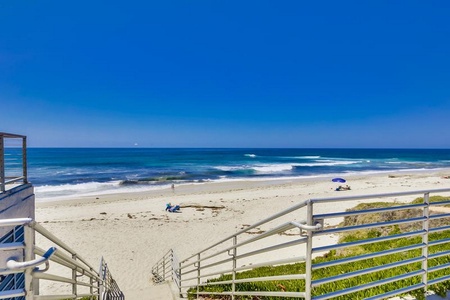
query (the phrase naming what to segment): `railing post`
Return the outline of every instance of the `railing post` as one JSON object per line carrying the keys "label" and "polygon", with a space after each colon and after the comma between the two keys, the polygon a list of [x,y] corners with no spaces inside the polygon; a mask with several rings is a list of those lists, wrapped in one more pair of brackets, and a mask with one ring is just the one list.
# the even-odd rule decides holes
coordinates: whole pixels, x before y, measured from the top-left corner
{"label": "railing post", "polygon": [[[311,296],[312,284],[312,246],[313,230],[307,230],[306,256],[305,269],[306,267],[305,274],[306,275],[305,282],[305,300],[311,300],[312,294]],[[307,203],[307,225],[313,226],[313,203],[310,199]]]}
{"label": "railing post", "polygon": [[103,299],[104,287],[104,269],[103,264],[104,260],[102,256],[101,259],[100,264],[99,275],[98,290],[99,295],[98,298],[99,300]]}
{"label": "railing post", "polygon": [[[24,261],[29,261],[34,260],[35,257],[34,252],[35,236],[33,228],[27,224],[24,227],[24,232],[25,250]],[[35,283],[32,276],[33,268],[28,268],[24,271],[25,279],[26,300],[34,300],[34,285]]]}
{"label": "railing post", "polygon": [[[72,285],[72,293],[73,295],[77,295],[77,269],[76,265],[73,270],[72,268],[72,280],[75,282]],[[76,262],[77,256],[76,254],[72,254],[72,260],[73,258]]]}
{"label": "railing post", "polygon": [[[93,276],[89,276],[90,288],[91,299],[93,299],[92,296],[94,293],[94,289],[93,287],[94,281],[92,277]],[[96,273],[95,272],[91,267],[90,270],[92,273]]]}
{"label": "railing post", "polygon": [[163,277],[163,281],[166,281],[166,267],[165,269],[166,261],[166,257],[163,257],[163,262],[162,267],[163,271],[162,269],[163,276],[161,277]]}
{"label": "railing post", "polygon": [[172,268],[171,273],[171,278],[172,282],[174,282],[173,269],[173,264],[174,260],[173,249],[170,249],[170,254],[169,254],[170,256],[171,270]]}
{"label": "railing post", "polygon": [[430,211],[429,207],[430,207],[429,193],[425,193],[424,196],[424,204],[426,205],[423,210],[423,216],[425,219],[423,222],[423,229],[425,233],[422,237],[422,242],[425,246],[422,249],[422,255],[424,259],[422,263],[422,268],[425,272],[422,276],[422,282],[424,285],[424,291],[425,293],[428,289],[428,264],[429,242],[429,223]]}
{"label": "railing post", "polygon": [[201,255],[199,252],[197,255],[197,288],[196,286],[197,293],[196,298],[199,299],[199,289],[201,273],[201,268],[200,263]]}
{"label": "railing post", "polygon": [[179,287],[179,294],[181,298],[182,296],[182,290],[181,288],[182,284],[181,271],[181,262],[179,262],[178,265],[178,274],[179,284],[178,289]]}
{"label": "railing post", "polygon": [[237,250],[236,246],[237,244],[237,235],[233,236],[233,244],[234,248],[233,249],[233,253],[232,257],[233,257],[232,276],[232,300],[236,299],[235,298],[236,286],[235,282],[236,278],[236,274],[237,260],[236,262]]}
{"label": "railing post", "polygon": [[23,137],[22,148],[22,159],[23,175],[24,179],[23,180],[24,183],[28,183],[27,170],[27,141],[26,137]]}
{"label": "railing post", "polygon": [[5,170],[4,151],[4,137],[0,135],[0,192],[5,192],[6,189],[5,184]]}

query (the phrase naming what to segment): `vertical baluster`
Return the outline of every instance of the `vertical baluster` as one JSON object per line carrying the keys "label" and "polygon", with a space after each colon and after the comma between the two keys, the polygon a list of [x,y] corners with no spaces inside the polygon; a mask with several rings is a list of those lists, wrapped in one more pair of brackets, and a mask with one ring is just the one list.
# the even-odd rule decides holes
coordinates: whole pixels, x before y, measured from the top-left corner
{"label": "vertical baluster", "polygon": [[[93,286],[94,282],[93,278],[90,274],[89,276],[90,288],[89,288],[91,296],[90,299],[95,299],[93,298],[94,290]],[[91,267],[90,269],[91,273],[95,273],[95,272]]]}
{"label": "vertical baluster", "polygon": [[163,270],[162,272],[163,276],[162,277],[164,282],[166,279],[166,257],[163,258],[163,262],[162,266]]}
{"label": "vertical baluster", "polygon": [[[305,275],[306,273],[305,286],[305,300],[311,300],[312,284],[312,244],[313,232],[310,230],[307,231],[306,255],[306,260],[305,264],[306,270]],[[307,204],[307,225],[311,226],[314,225],[313,222],[313,203],[310,199]]]}
{"label": "vertical baluster", "polygon": [[429,211],[430,204],[429,197],[429,193],[425,193],[424,196],[424,204],[426,205],[423,210],[423,216],[425,219],[423,222],[423,229],[425,233],[422,237],[422,244],[423,242],[424,246],[422,249],[422,256],[425,258],[422,263],[422,268],[425,272],[422,276],[422,282],[424,285],[424,292],[426,292],[428,288],[428,264],[429,230],[429,225],[430,209]]}
{"label": "vertical baluster", "polygon": [[[32,261],[35,257],[34,253],[35,235],[33,228],[27,224],[28,225],[24,225],[24,236],[25,246],[24,261]],[[32,268],[28,268],[24,271],[25,279],[26,300],[33,300],[34,296],[34,285],[32,273],[33,269]]]}
{"label": "vertical baluster", "polygon": [[[160,264],[158,263],[156,268],[156,272],[158,276],[161,276],[160,271]],[[160,278],[157,278],[158,282],[160,281]]]}
{"label": "vertical baluster", "polygon": [[98,290],[99,296],[98,300],[103,299],[104,287],[104,260],[102,256],[100,264],[100,268],[99,273],[100,279],[98,283]]}
{"label": "vertical baluster", "polygon": [[22,159],[23,177],[23,181],[24,183],[28,183],[27,168],[27,141],[26,137],[23,137],[22,148]]}
{"label": "vertical baluster", "polygon": [[5,192],[6,189],[5,184],[5,169],[4,150],[4,137],[0,135],[0,192]]}
{"label": "vertical baluster", "polygon": [[[75,266],[72,270],[72,280],[75,282],[72,285],[72,293],[73,295],[77,295],[77,267]],[[72,259],[76,261],[77,257],[77,255],[76,254],[72,254]]]}
{"label": "vertical baluster", "polygon": [[181,272],[181,263],[178,263],[178,268],[177,273],[178,271],[177,277],[178,275],[179,283],[178,287],[179,289],[179,294],[181,298],[182,296],[182,291],[181,287],[182,283]]}
{"label": "vertical baluster", "polygon": [[170,251],[169,256],[170,260],[169,260],[171,264],[171,280],[174,281],[173,272],[173,262],[174,260],[173,255],[173,251],[171,248]]}
{"label": "vertical baluster", "polygon": [[235,282],[236,278],[236,274],[237,260],[236,262],[237,250],[236,246],[237,244],[237,238],[236,234],[233,238],[233,244],[234,248],[233,249],[233,253],[232,258],[233,256],[232,274],[232,300],[236,299],[235,298],[236,286]]}
{"label": "vertical baluster", "polygon": [[197,297],[195,298],[199,299],[199,291],[200,293],[199,289],[201,272],[200,267],[200,261],[201,257],[200,253],[198,253],[197,258]]}

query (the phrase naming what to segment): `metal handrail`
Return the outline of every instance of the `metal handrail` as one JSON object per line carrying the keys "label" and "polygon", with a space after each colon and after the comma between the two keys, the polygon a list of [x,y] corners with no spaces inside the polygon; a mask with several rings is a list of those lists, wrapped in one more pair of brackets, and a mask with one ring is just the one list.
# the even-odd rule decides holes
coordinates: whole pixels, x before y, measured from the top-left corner
{"label": "metal handrail", "polygon": [[423,195],[431,193],[435,194],[438,193],[449,193],[450,189],[446,188],[447,189],[441,189],[421,190],[389,193],[370,194],[366,195],[358,195],[342,197],[337,197],[315,198],[311,199],[308,201],[315,203],[344,202],[348,201],[361,200],[368,200],[378,198],[399,197],[404,196],[419,195]]}
{"label": "metal handrail", "polygon": [[[414,277],[420,277],[422,283],[387,291],[369,299],[382,299],[419,289],[428,289],[429,285],[450,279],[447,275],[438,278],[428,279],[428,274],[450,267],[450,262],[428,268],[428,260],[450,255],[450,238],[441,238],[437,240],[429,240],[429,233],[450,230],[450,225],[432,225],[431,221],[450,217],[449,213],[430,213],[430,207],[450,204],[450,200],[430,203],[429,194],[445,193],[450,194],[450,188],[392,193],[311,199],[300,203],[256,223],[182,260],[174,270],[179,275],[175,281],[181,297],[186,295],[188,290],[195,295],[226,295],[232,298],[245,295],[259,297],[269,296],[274,297],[300,297],[308,300],[317,299],[329,299]],[[413,195],[424,197],[423,203],[415,204],[404,204],[353,211],[334,211],[326,213],[314,213],[316,206],[359,200],[374,200]],[[313,255],[321,255],[328,251],[414,237],[421,239],[419,243],[384,250],[317,263],[313,261]],[[384,236],[357,240],[341,244],[317,245],[317,241],[321,236],[354,231],[371,229],[384,226],[402,226],[408,224],[421,227],[410,231]],[[388,278],[384,278],[356,286],[350,286],[318,296],[312,294],[313,287],[317,288],[337,281],[400,267],[421,263],[421,268]],[[388,255],[413,252],[410,251],[422,251],[421,255],[414,256],[379,266],[369,267],[343,274],[325,275],[325,277],[312,279],[313,273],[324,268],[360,262],[368,259],[384,257]],[[381,213],[398,212],[411,210],[417,211],[418,216],[394,219],[387,222],[374,221],[362,224],[333,228],[324,228],[325,220]],[[257,267],[296,263],[305,262],[306,274],[288,274],[263,277],[237,278],[237,273]],[[275,281],[304,280],[306,290],[298,292],[279,291],[253,291],[237,290],[236,285],[250,282],[267,281]],[[263,258],[258,262],[257,257],[285,247],[302,247],[305,256],[281,257],[273,262]],[[171,249],[151,270],[161,270],[174,264],[170,260],[174,253]],[[300,230],[297,235],[280,242],[271,239],[278,234],[289,233],[296,228]],[[213,285],[229,286],[230,291],[214,292],[201,289]],[[255,237],[244,238],[253,229],[264,226],[272,226],[267,230],[260,230]],[[429,247],[448,244],[449,248],[436,253],[429,253]],[[299,213],[306,215],[306,221],[284,220],[293,214],[292,218],[298,217]],[[245,259],[252,260],[239,267],[238,263]],[[168,280],[168,277],[162,276],[160,280]],[[280,220],[279,225],[270,225]],[[217,278],[224,274],[228,276]],[[297,250],[291,252],[298,254]]]}
{"label": "metal handrail", "polygon": [[[110,272],[104,259],[102,258],[99,273],[71,248],[47,230],[41,225],[28,218],[18,218],[14,219],[6,219],[0,220],[0,227],[13,228],[12,230],[25,230],[24,241],[15,241],[3,243],[0,250],[6,250],[23,249],[26,254],[24,262],[19,262],[12,258],[6,262],[7,269],[0,270],[0,274],[4,276],[21,273],[25,274],[25,279],[35,284],[27,284],[24,289],[6,290],[0,291],[0,299],[7,299],[12,297],[25,296],[25,300],[39,299],[43,300],[58,299],[72,299],[86,297],[94,297],[99,300],[102,299],[112,299],[123,300],[125,297]],[[39,288],[35,287],[40,284],[41,280],[58,282],[68,284],[72,286],[72,294],[64,295],[38,295]],[[50,262],[56,263],[72,271],[72,277],[66,277],[59,275],[46,273]],[[40,235],[57,246],[45,251],[34,245],[34,237],[36,233]],[[45,262],[47,268],[40,270],[35,267]],[[32,255],[36,254],[43,257],[33,259]]]}
{"label": "metal handrail", "polygon": [[[36,272],[44,272],[48,270],[49,266],[49,265],[48,261],[53,254],[57,251],[57,247],[50,247],[42,256],[41,258],[37,258],[33,260],[23,262],[19,262],[13,259],[8,260],[6,264],[7,268],[11,270],[22,270],[30,268],[33,268],[35,273]],[[46,264],[46,269],[42,270],[35,268],[44,263]]]}
{"label": "metal handrail", "polygon": [[15,290],[1,291],[0,292],[0,299],[12,299],[10,298],[25,296],[25,290],[23,289],[13,289]]}
{"label": "metal handrail", "polygon": [[[291,207],[285,210],[273,215],[239,231],[233,235],[229,236],[210,246],[206,248],[201,251],[199,251],[199,253],[208,251],[209,250],[223,243],[224,242],[229,240],[236,236],[240,235],[249,231],[255,228],[271,221],[285,215],[304,207],[307,206],[308,201],[305,201],[301,203]],[[180,262],[182,263],[196,256],[196,254],[195,254],[191,256]]]}
{"label": "metal handrail", "polygon": [[9,219],[1,219],[0,222],[0,227],[4,227],[17,226],[28,224],[32,222],[33,220],[30,218],[13,218]]}

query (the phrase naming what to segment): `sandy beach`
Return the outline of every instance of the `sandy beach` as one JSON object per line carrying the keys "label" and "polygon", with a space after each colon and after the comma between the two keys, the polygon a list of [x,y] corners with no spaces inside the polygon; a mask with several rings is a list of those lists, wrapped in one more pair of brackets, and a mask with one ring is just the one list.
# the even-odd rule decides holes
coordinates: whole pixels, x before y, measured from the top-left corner
{"label": "sandy beach", "polygon": [[[450,170],[439,171],[401,172],[351,177],[345,177],[352,190],[338,192],[334,190],[338,184],[332,182],[330,177],[318,177],[314,179],[300,179],[260,181],[236,181],[182,185],[162,190],[128,194],[100,195],[74,199],[45,202],[36,199],[36,220],[58,237],[77,251],[93,266],[97,266],[101,256],[105,258],[114,277],[126,295],[138,295],[139,291],[153,288],[151,268],[169,249],[173,248],[181,260],[230,235],[245,226],[256,222],[295,204],[312,198],[333,197],[450,188],[450,179],[444,178],[450,174]],[[164,210],[167,202],[182,205],[181,213],[169,213]],[[356,206],[360,201],[349,201],[342,205],[340,210]],[[138,299],[158,299],[148,295],[143,295]],[[390,199],[394,201],[412,201],[411,197],[404,199]]]}

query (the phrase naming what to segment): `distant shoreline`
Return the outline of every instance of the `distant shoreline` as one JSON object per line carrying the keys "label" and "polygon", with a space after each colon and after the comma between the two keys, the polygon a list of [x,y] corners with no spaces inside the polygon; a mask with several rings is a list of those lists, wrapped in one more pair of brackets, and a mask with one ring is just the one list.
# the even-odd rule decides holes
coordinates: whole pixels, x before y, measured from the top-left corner
{"label": "distant shoreline", "polygon": [[[430,170],[405,170],[366,172],[350,174],[329,174],[309,176],[287,177],[229,179],[216,180],[203,182],[194,182],[174,183],[175,192],[182,193],[191,191],[212,190],[221,190],[226,189],[230,186],[236,187],[261,186],[273,186],[282,185],[288,183],[298,183],[315,182],[319,181],[333,185],[334,183],[330,182],[331,178],[339,176],[344,177],[351,183],[352,179],[356,179],[364,177],[389,177],[389,175],[398,176],[405,176],[409,174],[415,175],[426,174],[436,174],[436,176],[450,176],[450,167]],[[112,190],[93,192],[86,194],[81,193],[65,196],[44,198],[40,198],[37,191],[36,202],[40,203],[72,201],[79,199],[92,199],[102,197],[113,197],[111,198],[136,194],[137,195],[158,195],[166,192],[171,189],[171,184],[167,183],[156,187],[141,186],[135,189],[126,187],[119,188]],[[39,190],[39,186],[34,188]]]}

